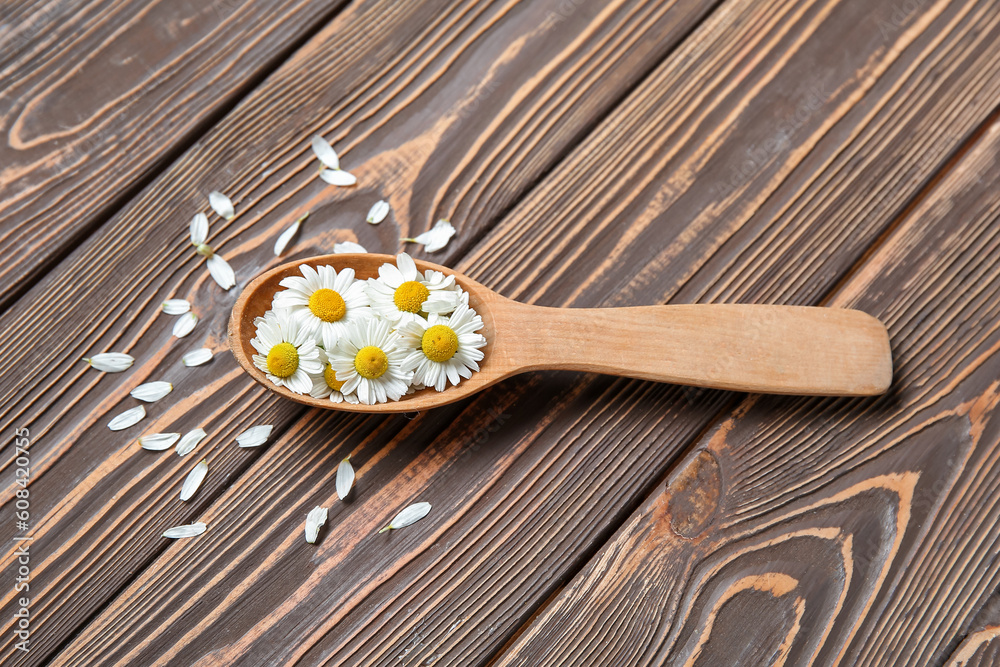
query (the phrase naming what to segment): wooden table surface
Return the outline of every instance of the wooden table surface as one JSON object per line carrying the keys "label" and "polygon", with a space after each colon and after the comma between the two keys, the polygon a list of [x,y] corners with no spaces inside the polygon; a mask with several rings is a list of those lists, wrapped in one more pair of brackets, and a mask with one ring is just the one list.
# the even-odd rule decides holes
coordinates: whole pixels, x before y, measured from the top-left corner
{"label": "wooden table surface", "polygon": [[[0,11],[0,285],[0,419],[4,433],[0,665],[107,665],[992,665],[1000,659],[1000,286],[1000,2],[985,0],[528,0],[497,2],[294,0],[6,1]],[[509,297],[549,306],[611,306],[701,302],[817,305],[863,309],[889,326],[896,372],[890,393],[870,400],[751,396],[564,372],[521,375],[467,401],[419,414],[368,417],[310,409],[269,394],[240,370],[226,347],[226,324],[239,290],[261,271],[349,240],[377,253],[402,251],[455,268]],[[188,222],[214,189],[231,195],[239,214],[229,222],[214,217],[210,244],[236,268],[238,287],[223,293],[188,246]],[[110,432],[106,422],[135,403],[128,391],[149,380],[169,380],[175,389],[130,430]],[[359,185],[339,189],[319,181],[308,140],[316,133],[331,139]],[[141,432],[207,430],[193,456],[147,452],[135,442]],[[16,525],[18,480],[15,429],[28,428],[30,520]],[[200,320],[190,337],[177,339],[159,305],[166,298],[188,298]],[[459,230],[447,248],[431,255],[403,242],[445,217]],[[96,373],[79,359],[103,351],[129,352],[136,364],[122,375]],[[434,505],[428,518],[403,530],[375,534],[401,507],[418,500]],[[352,502],[335,500],[335,466],[349,454],[359,474]],[[191,503],[177,499],[183,478],[202,455],[210,461],[209,477]],[[303,541],[303,518],[314,505],[332,507],[317,545]],[[271,251],[277,235],[307,210],[311,214],[285,259]],[[251,425],[275,424],[268,446],[241,450],[233,438]],[[160,537],[166,527],[206,521],[206,534],[177,542]],[[211,364],[186,369],[179,359],[199,346],[216,352]],[[28,652],[18,649],[18,610],[29,595]],[[368,226],[364,214],[380,198],[393,207],[386,222]]]}

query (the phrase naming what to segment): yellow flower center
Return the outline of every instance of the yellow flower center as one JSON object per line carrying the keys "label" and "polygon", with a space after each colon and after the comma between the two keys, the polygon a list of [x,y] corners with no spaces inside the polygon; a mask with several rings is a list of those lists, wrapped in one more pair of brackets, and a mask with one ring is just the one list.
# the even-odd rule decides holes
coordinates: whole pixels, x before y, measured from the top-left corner
{"label": "yellow flower center", "polygon": [[286,342],[282,342],[272,347],[267,356],[267,367],[270,374],[280,378],[287,378],[294,374],[298,367],[299,357],[296,347],[290,343]]}
{"label": "yellow flower center", "polygon": [[334,322],[343,318],[346,313],[346,305],[340,294],[332,289],[324,288],[314,291],[309,299],[308,306],[311,312],[317,317],[325,322]]}
{"label": "yellow flower center", "polygon": [[393,299],[396,306],[400,311],[415,313],[419,313],[423,303],[429,298],[429,289],[424,285],[416,281],[408,281],[403,283],[395,291]]}
{"label": "yellow flower center", "polygon": [[444,362],[452,358],[458,350],[459,345],[458,336],[450,327],[443,325],[435,325],[428,328],[424,333],[421,340],[421,346],[424,353],[431,360],[437,362]]}
{"label": "yellow flower center", "polygon": [[335,373],[330,364],[327,364],[324,373],[324,378],[329,388],[335,391],[341,391],[341,390],[345,382],[337,380]]}
{"label": "yellow flower center", "polygon": [[388,369],[388,360],[386,355],[378,346],[367,346],[360,349],[355,358],[354,364],[357,371],[361,376],[367,379],[376,379],[385,373]]}

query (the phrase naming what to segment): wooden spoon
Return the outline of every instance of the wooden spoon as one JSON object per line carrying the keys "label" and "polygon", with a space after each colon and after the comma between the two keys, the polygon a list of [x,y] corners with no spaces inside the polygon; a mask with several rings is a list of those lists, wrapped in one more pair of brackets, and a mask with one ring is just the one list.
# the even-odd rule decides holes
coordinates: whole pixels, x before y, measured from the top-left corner
{"label": "wooden spoon", "polygon": [[440,393],[430,387],[395,401],[373,405],[356,405],[299,395],[271,383],[252,361],[255,318],[267,312],[283,278],[299,274],[300,264],[353,268],[360,279],[376,277],[383,262],[395,263],[394,256],[377,254],[335,254],[298,260],[273,268],[254,279],[243,291],[233,309],[229,325],[229,344],[237,360],[258,383],[291,400],[316,407],[361,412],[412,412],[444,405],[467,397],[503,379],[527,371],[549,369],[583,371],[719,389],[782,394],[866,396],[885,393],[892,379],[892,360],[887,331],[880,321],[862,311],[813,307],[757,305],[663,305],[617,308],[550,308],[523,304],[506,298],[453,270],[417,259],[418,270],[432,269],[453,275],[469,296],[470,306],[482,317],[487,344],[480,372]]}

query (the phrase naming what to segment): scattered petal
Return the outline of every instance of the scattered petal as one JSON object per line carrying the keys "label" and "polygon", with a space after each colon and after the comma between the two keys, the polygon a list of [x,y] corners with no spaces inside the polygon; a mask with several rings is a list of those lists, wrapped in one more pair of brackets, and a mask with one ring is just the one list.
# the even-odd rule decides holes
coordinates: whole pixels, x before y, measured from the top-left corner
{"label": "scattered petal", "polygon": [[373,205],[370,210],[366,219],[369,224],[377,225],[386,218],[390,210],[389,204],[385,200],[380,200]]}
{"label": "scattered petal", "polygon": [[426,502],[420,502],[411,505],[405,508],[397,514],[395,518],[386,526],[377,532],[380,533],[408,526],[425,517],[429,512],[431,508],[430,504]]}
{"label": "scattered petal", "polygon": [[207,528],[206,524],[201,522],[197,522],[192,524],[177,526],[169,529],[163,533],[163,537],[173,539],[185,538],[197,536],[205,532]]}
{"label": "scattered petal", "polygon": [[328,509],[323,507],[317,506],[307,514],[305,525],[305,538],[308,543],[315,544],[320,529],[325,523],[328,516]]}
{"label": "scattered petal", "polygon": [[109,422],[108,426],[111,431],[118,431],[127,428],[141,421],[145,416],[145,408],[141,405],[130,409],[118,415]]}
{"label": "scattered petal", "polygon": [[358,243],[347,241],[348,242],[336,243],[334,245],[334,254],[351,253],[367,253],[366,249]]}
{"label": "scattered petal", "polygon": [[286,249],[297,233],[303,221],[310,215],[307,213],[300,217],[279,236],[275,244],[274,249],[275,256],[280,256]]}
{"label": "scattered petal", "polygon": [[191,471],[186,478],[181,489],[180,498],[182,501],[186,501],[193,497],[199,488],[206,476],[208,471],[207,459],[202,459]]}
{"label": "scattered petal", "polygon": [[236,440],[240,447],[247,448],[260,446],[266,442],[274,425],[259,425],[246,430],[237,437]]}
{"label": "scattered petal", "polygon": [[128,354],[120,353],[101,353],[89,358],[82,359],[93,368],[100,371],[112,373],[121,372],[131,367],[134,362],[134,358]]}
{"label": "scattered petal", "polygon": [[179,456],[184,456],[191,452],[206,436],[206,432],[202,428],[198,428],[186,433],[177,445],[176,451]]}
{"label": "scattered petal", "polygon": [[213,356],[212,350],[207,348],[203,348],[187,352],[182,358],[182,363],[186,366],[191,367],[201,365],[211,360]]}
{"label": "scattered petal", "polygon": [[425,252],[435,252],[445,247],[456,231],[449,221],[443,220],[439,220],[432,229],[419,235],[414,238],[407,238],[401,239],[405,242],[411,242],[424,245]]}
{"label": "scattered petal", "polygon": [[342,460],[338,468],[336,480],[336,488],[338,496],[341,500],[345,500],[350,492],[355,480],[355,472],[350,462],[349,457]]}
{"label": "scattered petal", "polygon": [[180,437],[180,433],[155,433],[141,436],[138,441],[142,448],[151,451],[162,451],[170,448]]}
{"label": "scattered petal", "polygon": [[140,385],[133,389],[130,393],[132,397],[142,401],[151,403],[159,400],[164,397],[172,391],[172,383],[161,381],[155,381]]}
{"label": "scattered petal", "polygon": [[321,136],[317,135],[312,138],[311,143],[312,149],[317,158],[322,162],[324,166],[331,170],[339,170],[339,159],[337,153],[332,147],[330,143]]}
{"label": "scattered petal", "polygon": [[231,289],[236,283],[234,271],[225,259],[218,255],[213,254],[207,258],[207,267],[214,280],[225,290]]}
{"label": "scattered petal", "polygon": [[168,299],[162,303],[162,308],[163,312],[169,315],[180,315],[190,311],[191,304],[187,300],[181,299]]}
{"label": "scattered petal", "polygon": [[319,174],[321,179],[330,184],[345,187],[355,185],[357,181],[356,177],[352,174],[346,171],[339,169],[324,169]]}
{"label": "scattered petal", "polygon": [[219,215],[225,219],[229,220],[236,216],[233,204],[229,197],[217,191],[214,191],[209,194],[209,202],[212,209]]}
{"label": "scattered petal", "polygon": [[173,327],[173,336],[180,338],[187,336],[195,327],[198,321],[197,315],[189,312],[178,318]]}
{"label": "scattered petal", "polygon": [[206,243],[209,231],[209,224],[207,216],[203,213],[196,213],[190,224],[190,239],[193,246],[200,246]]}

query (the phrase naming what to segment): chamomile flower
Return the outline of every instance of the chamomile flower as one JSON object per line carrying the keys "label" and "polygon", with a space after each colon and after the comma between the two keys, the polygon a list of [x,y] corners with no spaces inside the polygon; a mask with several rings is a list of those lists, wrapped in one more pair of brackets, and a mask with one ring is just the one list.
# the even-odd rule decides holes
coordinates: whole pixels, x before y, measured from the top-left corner
{"label": "chamomile flower", "polygon": [[215,212],[226,220],[230,220],[235,217],[235,213],[234,206],[230,198],[222,193],[217,191],[212,191],[209,195],[209,202],[211,207]]}
{"label": "chamomile flower", "polygon": [[354,393],[346,395],[341,391],[345,382],[337,379],[336,375],[329,363],[325,352],[320,350],[323,372],[312,376],[313,386],[309,393],[313,398],[328,398],[333,402],[337,403],[346,402],[356,404],[360,401]]}
{"label": "chamomile flower", "polygon": [[396,257],[396,265],[385,263],[379,269],[379,279],[368,279],[365,288],[374,312],[394,323],[403,323],[421,319],[421,313],[448,313],[453,311],[459,302],[454,276],[446,276],[441,272],[429,270],[421,274],[410,256],[404,252]]}
{"label": "chamomile flower", "polygon": [[329,142],[321,136],[316,135],[311,138],[311,146],[315,155],[320,161],[325,168],[335,170],[340,169],[339,157]]}
{"label": "chamomile flower", "polygon": [[356,178],[348,172],[341,169],[338,155],[329,142],[317,135],[311,139],[311,146],[314,153],[325,168],[320,170],[320,177],[325,181],[331,184],[341,186],[350,186],[356,184]]}
{"label": "chamomile flower", "polygon": [[191,243],[195,248],[197,253],[205,257],[208,270],[215,281],[225,290],[231,289],[236,283],[234,271],[225,259],[215,254],[213,248],[206,243],[209,230],[208,220],[206,215],[202,213],[197,213],[190,224],[190,237]]}
{"label": "chamomile flower", "polygon": [[449,381],[456,386],[462,378],[470,378],[473,371],[479,371],[478,362],[485,357],[481,348],[486,345],[486,340],[482,334],[476,332],[483,328],[482,318],[462,302],[450,316],[432,315],[427,321],[420,318],[400,325],[396,330],[400,337],[400,345],[409,351],[402,363],[402,369],[413,372],[413,382],[435,387],[436,391],[444,391]]}
{"label": "chamomile flower", "polygon": [[272,303],[275,309],[288,309],[292,319],[319,344],[329,351],[346,332],[348,325],[359,320],[365,319],[370,315],[369,300],[364,290],[364,283],[355,279],[354,270],[349,268],[337,272],[332,266],[320,266],[316,268],[304,264],[300,266],[301,276],[290,276],[281,280],[280,285],[287,289],[276,294]]}
{"label": "chamomile flower", "polygon": [[387,216],[390,211],[390,205],[385,200],[380,200],[371,207],[366,218],[366,220],[369,224],[376,225],[382,222]]}
{"label": "chamomile flower", "polygon": [[372,316],[365,320],[355,322],[348,328],[347,333],[338,343],[337,347],[327,351],[330,365],[334,372],[337,380],[344,382],[340,390],[345,396],[355,392],[362,404],[384,403],[388,400],[398,400],[406,391],[412,377],[412,372],[403,371],[400,365],[407,352],[398,346],[398,338],[387,321]]}
{"label": "chamomile flower", "polygon": [[368,252],[364,247],[357,243],[349,241],[334,244],[333,252],[336,254],[347,253],[366,253]]}
{"label": "chamomile flower", "polygon": [[436,252],[445,247],[456,232],[454,227],[448,220],[439,220],[432,229],[419,235],[414,238],[406,238],[400,239],[404,242],[410,242],[424,245],[424,251],[431,253]]}
{"label": "chamomile flower", "polygon": [[264,317],[259,317],[255,321],[257,335],[251,340],[251,345],[260,353],[252,356],[255,366],[266,373],[268,379],[276,385],[283,386],[300,395],[309,392],[313,385],[310,374],[319,374],[323,368],[320,360],[319,351],[310,331],[305,329],[286,311],[268,311]]}

